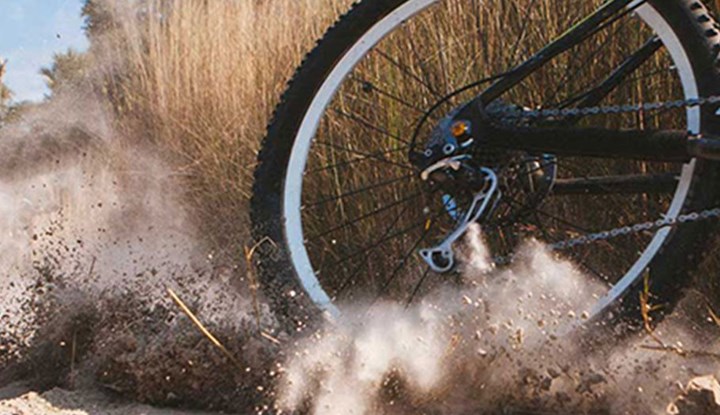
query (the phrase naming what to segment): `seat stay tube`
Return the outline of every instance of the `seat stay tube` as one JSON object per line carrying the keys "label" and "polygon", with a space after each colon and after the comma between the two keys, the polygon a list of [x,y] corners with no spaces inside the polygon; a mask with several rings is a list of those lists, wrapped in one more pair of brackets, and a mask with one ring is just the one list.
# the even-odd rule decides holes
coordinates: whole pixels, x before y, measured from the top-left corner
{"label": "seat stay tube", "polygon": [[[626,7],[635,0],[607,0],[601,7],[568,30],[527,60],[512,69],[508,74],[491,85],[480,96],[480,101],[485,105],[494,101],[506,92],[521,82],[531,74],[557,56],[577,45],[596,32],[603,23]],[[640,1],[634,8],[645,2]]]}

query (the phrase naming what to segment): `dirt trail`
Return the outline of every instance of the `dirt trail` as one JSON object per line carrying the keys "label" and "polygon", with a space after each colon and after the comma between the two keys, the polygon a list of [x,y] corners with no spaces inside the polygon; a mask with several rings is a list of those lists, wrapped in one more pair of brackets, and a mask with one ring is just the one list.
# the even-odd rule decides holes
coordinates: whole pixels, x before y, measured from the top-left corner
{"label": "dirt trail", "polygon": [[7,399],[0,401],[0,415],[211,415],[211,413],[203,412],[186,411],[170,409],[160,409],[135,403],[113,399],[99,392],[87,391],[70,391],[59,389],[54,389],[41,394],[34,392],[25,392],[17,396],[22,387],[10,387],[0,389],[0,397],[8,397]]}
{"label": "dirt trail", "polygon": [[[263,367],[269,367],[275,351],[253,336],[259,324],[270,330],[275,323],[261,304],[254,308],[241,260],[222,259],[204,244],[201,232],[182,202],[182,192],[171,169],[152,150],[129,144],[107,126],[104,109],[89,96],[78,95],[63,99],[58,98],[27,114],[21,121],[0,131],[0,152],[10,160],[27,157],[34,161],[12,171],[0,171],[0,302],[0,388],[14,381],[27,381],[38,393],[56,387],[72,390],[79,381],[83,390],[102,389],[136,401],[172,407],[249,408],[264,400],[256,379],[268,378]],[[106,407],[101,395],[54,390],[41,396],[59,410],[83,409],[90,414],[125,414],[129,409]],[[238,359],[231,365],[205,338],[168,297],[168,287],[178,294]],[[50,411],[36,394],[2,403],[0,414],[25,406],[24,413],[44,414]],[[6,397],[16,398],[21,395],[2,390]]]}

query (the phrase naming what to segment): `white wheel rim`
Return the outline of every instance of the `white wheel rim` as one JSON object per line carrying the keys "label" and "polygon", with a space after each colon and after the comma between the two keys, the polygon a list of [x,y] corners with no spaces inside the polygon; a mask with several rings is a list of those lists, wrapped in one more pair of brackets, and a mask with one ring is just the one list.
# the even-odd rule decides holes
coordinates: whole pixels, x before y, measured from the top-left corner
{"label": "white wheel rim", "polygon": [[[399,24],[424,10],[439,0],[409,0],[377,23],[354,44],[333,69],[316,94],[302,122],[292,148],[283,190],[283,218],[291,261],[304,291],[318,308],[337,318],[340,312],[320,283],[312,266],[305,244],[301,213],[303,180],[309,152],[320,121],[327,107],[345,78],[369,51]],[[675,65],[683,87],[685,99],[699,98],[697,83],[688,57],[679,39],[669,25],[651,5],[644,3],[635,12],[662,40]],[[591,313],[595,315],[600,313],[640,277],[670,234],[670,228],[658,231],[637,261],[613,287],[608,293],[598,300]],[[676,218],[680,213],[686,199],[695,169],[695,159],[683,166],[677,189],[665,217]],[[700,108],[687,108],[688,132],[700,133]],[[627,7],[631,7],[641,0],[637,0]]]}

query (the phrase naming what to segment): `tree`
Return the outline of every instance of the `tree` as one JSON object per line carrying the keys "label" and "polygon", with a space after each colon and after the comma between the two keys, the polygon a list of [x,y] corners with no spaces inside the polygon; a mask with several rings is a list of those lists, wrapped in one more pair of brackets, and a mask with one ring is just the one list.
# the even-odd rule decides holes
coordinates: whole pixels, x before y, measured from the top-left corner
{"label": "tree", "polygon": [[86,0],[82,10],[82,14],[85,20],[85,31],[90,39],[96,38],[101,34],[107,32],[113,25],[113,19],[111,11],[103,0]]}
{"label": "tree", "polygon": [[2,61],[0,64],[0,110],[3,110],[7,109],[9,102],[13,96],[12,92],[5,84],[3,80],[6,74],[7,66],[7,61]]}
{"label": "tree", "polygon": [[7,61],[2,61],[0,64],[0,104],[4,104],[11,99],[12,93],[8,87],[4,83],[3,78],[5,77],[7,69]]}
{"label": "tree", "polygon": [[68,49],[66,53],[55,54],[53,58],[53,64],[49,67],[42,68],[39,73],[45,77],[46,84],[53,94],[66,87],[74,87],[79,85],[87,76],[88,60],[87,54],[78,52],[72,49]]}

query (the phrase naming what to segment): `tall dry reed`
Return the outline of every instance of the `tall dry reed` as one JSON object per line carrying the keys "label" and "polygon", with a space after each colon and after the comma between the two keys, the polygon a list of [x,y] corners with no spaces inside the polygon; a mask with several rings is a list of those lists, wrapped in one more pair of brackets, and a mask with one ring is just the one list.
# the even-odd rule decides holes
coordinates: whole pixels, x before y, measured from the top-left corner
{"label": "tall dry reed", "polygon": [[195,208],[210,237],[218,243],[246,243],[247,225],[245,221],[251,176],[259,143],[271,114],[287,81],[305,53],[328,26],[349,3],[343,0],[261,1],[213,1],[193,0],[178,2],[150,0],[142,7],[126,2],[106,2],[114,18],[112,28],[95,42],[93,50],[104,69],[104,92],[110,96],[121,127],[132,130],[132,135],[159,145],[178,166],[177,173],[187,177],[187,197]]}

